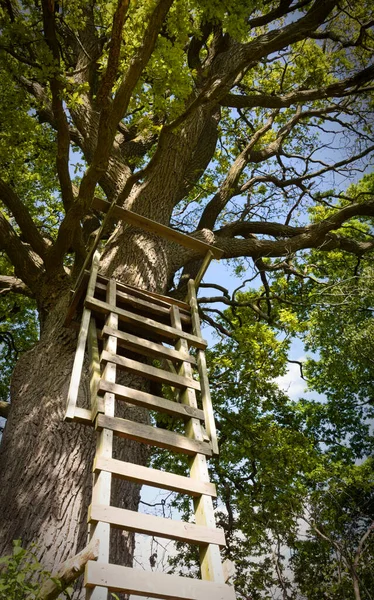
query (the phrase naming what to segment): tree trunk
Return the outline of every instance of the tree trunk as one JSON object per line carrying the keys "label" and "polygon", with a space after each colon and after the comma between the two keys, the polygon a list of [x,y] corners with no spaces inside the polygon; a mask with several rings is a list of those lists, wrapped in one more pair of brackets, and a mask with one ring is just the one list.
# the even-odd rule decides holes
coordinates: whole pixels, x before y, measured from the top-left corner
{"label": "tree trunk", "polygon": [[[87,513],[92,481],[92,461],[95,448],[95,431],[87,426],[63,421],[70,376],[76,344],[76,331],[63,326],[69,300],[68,291],[56,295],[60,298],[46,318],[39,343],[22,357],[17,364],[12,381],[11,396],[11,409],[0,450],[1,462],[0,511],[3,517],[0,526],[0,554],[9,553],[13,539],[21,538],[24,544],[37,543],[37,552],[44,567],[50,571],[83,548],[87,539]],[[125,238],[119,235],[116,244],[108,244],[108,249],[102,261],[102,273],[113,274],[119,280],[155,291],[165,290],[170,272],[171,252],[162,240],[132,230]],[[139,486],[126,482],[116,482],[113,499],[117,506],[137,510],[140,492]],[[146,464],[149,455],[147,447],[135,442],[121,440],[115,447],[115,456],[139,464]],[[116,535],[111,557],[117,562],[129,565],[132,561],[134,537]],[[148,422],[148,412],[141,408],[125,406],[126,417],[142,422]],[[86,379],[82,386],[82,401],[88,406],[89,387]],[[141,383],[132,381],[131,386]]]}

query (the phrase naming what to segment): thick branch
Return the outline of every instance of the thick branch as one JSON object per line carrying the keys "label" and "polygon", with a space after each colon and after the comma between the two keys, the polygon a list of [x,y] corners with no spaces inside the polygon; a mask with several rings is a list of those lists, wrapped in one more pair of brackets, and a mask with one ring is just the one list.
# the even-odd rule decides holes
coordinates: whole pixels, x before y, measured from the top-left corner
{"label": "thick branch", "polygon": [[207,228],[212,229],[219,214],[230,199],[236,192],[239,179],[243,171],[247,164],[251,151],[255,145],[261,138],[271,127],[274,121],[275,115],[274,113],[264,126],[255,133],[245,148],[234,161],[225,179],[213,199],[209,202],[204,210],[199,223],[198,229]]}
{"label": "thick branch", "polygon": [[7,419],[8,419],[10,409],[10,405],[9,403],[4,401],[0,401],[0,417]]}
{"label": "thick branch", "polygon": [[15,219],[19,227],[26,242],[30,244],[34,251],[43,259],[49,246],[43,238],[35,224],[28,210],[21,200],[8,184],[6,183],[0,178],[0,199],[10,211]]}
{"label": "thick branch", "polygon": [[259,93],[246,95],[230,94],[224,96],[220,102],[220,105],[239,109],[259,107],[270,108],[287,108],[294,104],[302,103],[334,97],[341,97],[346,95],[347,93],[365,91],[365,88],[360,87],[374,80],[374,64],[356,74],[339,82],[324,87],[305,90],[299,90],[280,96]]}
{"label": "thick branch", "polygon": [[20,276],[23,281],[32,289],[38,285],[38,279],[42,273],[41,263],[38,262],[37,257],[26,244],[23,244],[5,217],[0,212],[0,248],[4,250],[14,266],[16,274]]}
{"label": "thick branch", "polygon": [[56,572],[51,574],[51,578],[43,584],[39,596],[40,600],[55,600],[61,593],[65,589],[83,573],[86,563],[90,560],[96,560],[99,553],[99,540],[96,538],[92,538],[91,542],[79,553],[74,557],[62,563]]}
{"label": "thick branch", "polygon": [[21,294],[28,297],[33,297],[31,290],[26,286],[22,280],[14,276],[0,275],[0,296],[9,293]]}

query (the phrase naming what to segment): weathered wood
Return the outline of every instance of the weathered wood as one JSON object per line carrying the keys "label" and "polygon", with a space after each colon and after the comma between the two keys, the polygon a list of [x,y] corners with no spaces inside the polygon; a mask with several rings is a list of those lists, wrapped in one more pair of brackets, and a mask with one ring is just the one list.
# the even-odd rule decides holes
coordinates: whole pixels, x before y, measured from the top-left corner
{"label": "weathered wood", "polygon": [[209,249],[198,272],[194,280],[194,285],[196,290],[197,290],[211,262],[214,257],[212,252]]}
{"label": "weathered wood", "polygon": [[195,336],[182,331],[178,331],[173,328],[146,317],[140,316],[125,310],[114,307],[107,303],[99,300],[91,296],[87,296],[85,302],[86,308],[100,313],[107,314],[112,312],[118,316],[120,320],[131,324],[137,326],[151,330],[157,333],[164,339],[169,339],[174,340],[180,338],[186,339],[191,346],[203,349],[207,347],[207,342],[201,338]]}
{"label": "weathered wood", "polygon": [[147,409],[165,413],[178,418],[186,420],[192,417],[202,420],[204,419],[204,414],[202,410],[192,407],[158,396],[122,385],[114,384],[101,380],[99,387],[100,391],[115,393],[116,398],[127,402],[133,404],[147,408]]}
{"label": "weathered wood", "polygon": [[[143,313],[147,313],[158,316],[158,317],[170,319],[170,305],[163,306],[150,301],[150,299],[146,300],[137,297],[130,293],[117,291],[117,305],[128,305],[137,312]],[[182,322],[187,325],[191,325],[191,315],[184,312],[180,314]],[[104,284],[97,284],[95,289],[100,289],[99,285],[105,288]]]}
{"label": "weathered wood", "polygon": [[38,600],[54,600],[58,598],[63,591],[83,573],[87,562],[95,560],[98,556],[99,552],[99,540],[92,540],[83,550],[73,557],[60,564],[56,571],[52,572],[51,577],[44,581],[38,594]]}
{"label": "weathered wood", "polygon": [[64,326],[67,327],[69,326],[78,306],[80,301],[86,290],[87,284],[91,275],[88,271],[84,271],[81,276],[79,280],[78,284],[74,291],[73,291],[68,310],[64,323]]}
{"label": "weathered wood", "polygon": [[[110,506],[112,477],[110,472],[102,471],[94,474],[93,480],[92,503],[100,505]],[[90,525],[90,537],[99,539],[100,543],[99,550],[99,560],[104,563],[109,563],[110,545],[110,524],[100,522]],[[111,458],[113,450],[113,431],[105,428],[101,430],[97,439],[96,457]],[[104,398],[104,405],[105,417],[109,419],[114,418],[115,410],[115,395],[106,391]],[[116,281],[110,280],[107,287],[106,297],[108,304],[115,307],[116,299]],[[104,370],[103,379],[111,383],[115,383],[116,379],[116,366],[113,364],[107,364]],[[107,600],[107,592],[106,588],[97,586],[90,596],[90,600]],[[116,353],[117,348],[117,340],[113,337],[108,337],[106,341],[106,349],[110,352]],[[107,319],[107,325],[113,328],[118,327],[118,316],[112,312],[110,312]]]}
{"label": "weathered wood", "polygon": [[95,320],[91,317],[89,328],[88,343],[90,367],[90,388],[91,410],[91,417],[93,421],[96,417],[97,412],[105,412],[104,407],[104,400],[98,394],[98,388],[101,377],[100,362],[97,334],[97,330]]}
{"label": "weathered wood", "polygon": [[98,505],[92,505],[88,508],[88,521],[109,523],[111,526],[129,531],[165,538],[172,539],[184,542],[201,545],[213,544],[223,547],[225,546],[225,539],[223,530],[201,526],[190,523],[137,512],[112,506]]}
{"label": "weathered wood", "polygon": [[174,374],[168,371],[158,368],[121,356],[104,351],[103,351],[100,358],[101,362],[110,362],[127,371],[150,380],[172,385],[179,388],[189,387],[200,391],[200,384],[193,379]]}
{"label": "weathered wood", "polygon": [[107,213],[110,207],[112,217],[123,219],[126,223],[158,235],[163,238],[193,250],[201,254],[205,254],[209,249],[215,258],[219,259],[223,254],[223,250],[175,230],[162,224],[156,222],[144,216],[118,206],[112,207],[109,202],[98,198],[94,198],[93,203],[93,208]]}
{"label": "weathered wood", "polygon": [[123,347],[138,353],[155,358],[165,358],[174,361],[184,361],[189,362],[194,365],[196,364],[196,358],[185,352],[178,352],[175,350],[134,335],[104,326],[101,333],[101,337],[108,335],[116,336],[119,347]]}
{"label": "weathered wood", "polygon": [[110,564],[105,564],[89,561],[86,567],[84,584],[89,588],[97,585],[106,586],[112,592],[124,592],[137,595],[168,600],[235,600],[235,593],[234,588],[226,584],[216,583],[161,573],[153,572]]}
{"label": "weathered wood", "polygon": [[[209,386],[205,353],[202,351],[198,351],[198,369],[201,386],[201,397],[205,418],[205,424],[207,432],[212,444],[212,449],[214,454],[218,454],[219,452],[217,436],[213,408]],[[193,331],[196,336],[201,336],[201,332],[197,301],[194,281],[191,279],[188,283],[188,290],[193,327]]]}
{"label": "weathered wood", "polygon": [[92,420],[92,414],[91,410],[82,408],[76,406],[75,408],[74,415],[72,419],[69,419],[69,421],[81,423],[83,424],[92,426],[93,425]]}
{"label": "weathered wood", "polygon": [[[91,315],[91,311],[86,307],[83,311],[82,319],[78,339],[77,347],[75,355],[68,393],[67,404],[65,416],[65,420],[70,421],[74,418],[75,407],[76,407],[80,382],[86,346],[89,324]],[[100,258],[100,254],[96,253],[93,261],[91,273],[88,285],[87,292],[90,295],[94,293]]]}
{"label": "weathered wood", "polygon": [[125,419],[109,417],[98,413],[96,424],[98,430],[105,428],[112,431],[118,436],[138,441],[146,444],[171,450],[177,452],[192,455],[200,453],[211,457],[212,452],[209,444],[202,442],[189,439],[181,434],[139,423]]}
{"label": "weathered wood", "polygon": [[96,472],[101,470],[110,472],[115,477],[134,482],[189,495],[193,497],[197,497],[203,494],[213,497],[217,497],[215,484],[208,482],[203,482],[187,477],[143,466],[114,459],[99,457],[95,459],[93,470]]}
{"label": "weathered wood", "polygon": [[[204,547],[200,547],[200,558],[201,576],[203,580],[207,580],[214,581],[218,583],[224,583],[224,577],[219,549],[214,545],[209,545]],[[203,495],[194,499],[195,519],[197,524],[203,525],[209,527],[216,528],[214,510],[211,497]],[[207,483],[209,480],[206,457],[199,454],[192,459],[190,465],[190,473],[191,477]],[[200,421],[192,418],[186,424],[186,435],[191,438],[197,440],[204,440],[204,433]],[[181,395],[181,401],[191,406],[197,406],[195,390],[187,389]],[[178,308],[174,306],[171,311],[172,323],[176,328],[182,328]],[[181,373],[189,377],[191,370],[191,366],[187,363],[182,363],[181,368]],[[185,350],[185,340],[178,340],[176,347],[179,350]]]}
{"label": "weathered wood", "polygon": [[[177,305],[183,313],[190,314],[190,308],[188,303],[172,297],[167,296],[154,292],[145,289],[141,289],[124,283],[117,282],[117,290],[127,292],[140,298],[147,300],[151,298],[153,302],[157,302],[162,306],[167,305],[165,306]],[[106,284],[110,279],[101,274],[98,274],[97,280]]]}

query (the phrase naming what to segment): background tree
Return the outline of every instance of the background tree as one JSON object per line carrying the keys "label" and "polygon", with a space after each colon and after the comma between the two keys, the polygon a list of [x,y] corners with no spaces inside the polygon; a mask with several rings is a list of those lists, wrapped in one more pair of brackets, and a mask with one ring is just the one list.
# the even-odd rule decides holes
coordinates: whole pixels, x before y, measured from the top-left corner
{"label": "background tree", "polygon": [[[369,3],[339,3],[335,0],[260,2],[197,0],[151,0],[147,2],[72,2],[60,4],[44,0],[40,2],[1,2],[1,127],[0,236],[4,270],[1,280],[2,296],[11,308],[13,294],[32,299],[39,316],[40,340],[18,360],[12,379],[10,412],[1,446],[3,470],[0,497],[2,512],[1,552],[8,551],[14,538],[38,542],[42,563],[50,569],[83,545],[90,473],[87,467],[94,448],[93,434],[86,428],[61,422],[77,333],[63,327],[71,287],[77,277],[102,218],[91,206],[95,194],[160,222],[175,227],[223,248],[225,259],[249,261],[261,276],[265,300],[250,302],[249,311],[269,322],[273,311],[268,273],[284,271],[290,286],[299,279],[307,248],[327,256],[335,250],[362,260],[374,247],[370,231],[352,237],[345,226],[368,223],[374,212],[373,194],[357,190],[345,201],[339,191],[326,197],[326,178],[331,174],[344,189],[344,179],[365,167],[374,147],[372,132],[372,10]],[[169,293],[174,288],[182,295],[185,279],[198,269],[197,255],[132,227],[111,222],[105,233],[101,269],[104,274],[144,288]],[[137,509],[139,488],[122,482],[116,492],[120,506]],[[131,563],[133,539],[118,537],[114,549],[125,563]],[[129,441],[124,448],[126,458],[143,464],[148,458],[146,449]],[[150,416],[142,409],[127,409],[130,417],[146,423]],[[325,208],[327,200],[330,208],[320,219],[306,211],[312,206]],[[284,401],[274,390],[272,404]]]}

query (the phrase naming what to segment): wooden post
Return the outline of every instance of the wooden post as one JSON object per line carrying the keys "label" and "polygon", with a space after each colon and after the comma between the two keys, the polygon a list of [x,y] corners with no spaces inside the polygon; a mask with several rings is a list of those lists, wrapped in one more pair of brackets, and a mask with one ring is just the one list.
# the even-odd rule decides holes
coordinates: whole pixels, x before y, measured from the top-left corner
{"label": "wooden post", "polygon": [[104,402],[102,397],[98,396],[98,392],[101,376],[100,361],[98,344],[97,331],[95,319],[91,317],[90,321],[88,339],[88,344],[90,368],[90,387],[91,409],[91,418],[94,422],[98,412],[104,413],[105,411]]}
{"label": "wooden post", "polygon": [[[201,396],[205,418],[205,422],[207,433],[212,444],[212,449],[214,454],[219,454],[216,428],[215,424],[213,408],[208,381],[205,351],[198,349],[197,354],[197,362],[201,388]],[[201,337],[201,331],[194,280],[190,279],[188,283],[188,295],[191,308],[192,325],[193,333],[196,336]]]}
{"label": "wooden post", "polygon": [[[75,355],[70,383],[68,394],[67,404],[65,416],[65,420],[69,421],[73,419],[78,396],[79,387],[84,359],[88,332],[91,314],[91,310],[84,307],[82,318],[78,339],[77,349]],[[99,252],[95,252],[92,265],[91,273],[86,294],[93,297],[94,294],[97,276],[99,267],[100,256]]]}
{"label": "wooden post", "polygon": [[[200,547],[201,578],[219,583],[224,583],[224,578],[219,547],[217,545],[209,544]],[[194,499],[194,504],[196,524],[206,526],[212,528],[216,528],[212,498],[206,495],[202,495]],[[190,466],[190,472],[191,478],[204,482],[209,482],[209,476],[207,466],[206,457],[201,454],[197,454],[191,459]],[[186,423],[186,434],[187,436],[200,441],[204,440],[202,428],[199,420],[192,418]],[[197,409],[197,404],[195,391],[191,388],[187,388],[180,395],[180,401]],[[178,307],[174,306],[171,309],[171,319],[173,327],[181,330],[182,328]],[[181,374],[189,378],[193,377],[191,363],[183,362],[181,368]],[[180,338],[176,345],[176,349],[184,352],[188,352],[188,345],[186,340]]]}
{"label": "wooden post", "polygon": [[207,253],[205,256],[202,264],[194,280],[195,290],[197,291],[198,288],[211,262],[211,261],[214,257],[213,252],[209,249]]}
{"label": "wooden post", "polygon": [[[92,505],[99,505],[110,506],[111,488],[111,473],[106,471],[99,471],[94,474],[92,500]],[[107,523],[99,522],[90,528],[90,534],[91,538],[98,538],[100,543],[98,561],[105,563],[109,563],[110,542],[110,525]],[[113,438],[113,431],[104,428],[98,436],[96,452],[96,458],[112,458]],[[114,417],[115,411],[115,394],[106,392],[104,398],[104,415]],[[106,587],[97,586],[92,590],[87,590],[87,597],[91,600],[107,600],[108,595],[108,591]],[[108,382],[112,383],[116,383],[116,365],[112,363],[107,363],[104,370],[103,379]],[[107,288],[107,295],[106,300],[111,306],[115,307],[116,303],[116,284],[114,280],[109,280]],[[117,338],[113,336],[108,336],[105,348],[110,353],[115,354],[117,349]],[[118,316],[113,313],[109,313],[107,320],[106,325],[114,329],[118,329]]]}

